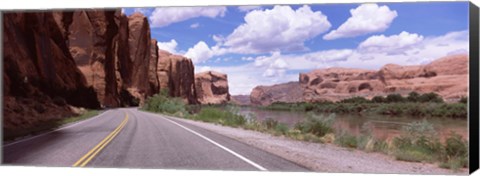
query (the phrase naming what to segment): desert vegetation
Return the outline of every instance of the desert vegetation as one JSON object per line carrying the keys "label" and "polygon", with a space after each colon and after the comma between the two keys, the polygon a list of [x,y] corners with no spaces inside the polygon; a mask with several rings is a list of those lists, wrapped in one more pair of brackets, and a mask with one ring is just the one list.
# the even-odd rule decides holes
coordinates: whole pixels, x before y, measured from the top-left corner
{"label": "desert vegetation", "polygon": [[415,92],[411,92],[409,95],[404,97],[399,94],[391,94],[385,97],[381,96],[374,96],[371,100],[361,97],[354,97],[337,102],[331,102],[327,101],[312,103],[300,102],[302,103],[286,103],[278,102],[262,108],[270,110],[302,111],[309,112],[309,111],[321,113],[352,113],[364,115],[375,114],[394,116],[407,116],[423,118],[426,117],[437,117],[458,118],[467,119],[467,96],[454,103],[446,103],[439,95],[432,93],[419,94]]}
{"label": "desert vegetation", "polygon": [[[446,104],[434,94],[421,95],[411,94],[407,97],[395,95],[385,97],[382,103],[373,102],[376,98],[369,100],[362,98],[356,97],[336,103],[311,104],[307,103],[287,104],[274,104],[265,108],[287,110],[309,111],[305,119],[291,127],[271,118],[259,122],[253,114],[241,115],[237,106],[231,105],[188,105],[179,99],[170,97],[164,92],[147,99],[143,110],[172,115],[178,117],[251,130],[267,133],[278,136],[282,136],[297,140],[321,143],[329,143],[348,148],[362,150],[369,152],[380,152],[393,157],[398,160],[414,162],[422,162],[435,163],[442,167],[456,170],[468,166],[468,142],[459,135],[452,132],[442,143],[439,138],[432,124],[425,120],[413,122],[404,125],[399,136],[384,140],[373,138],[371,124],[366,123],[362,128],[360,135],[353,135],[344,130],[334,128],[335,113],[327,115],[319,115],[318,112],[360,112],[367,110],[369,105],[385,106],[391,108],[398,106],[406,109],[401,112],[408,113],[408,108],[413,109],[414,105],[421,105],[425,103],[431,106],[456,106],[463,107],[462,103]],[[347,111],[319,109],[321,104],[348,109]],[[365,104],[367,108],[360,106]]]}

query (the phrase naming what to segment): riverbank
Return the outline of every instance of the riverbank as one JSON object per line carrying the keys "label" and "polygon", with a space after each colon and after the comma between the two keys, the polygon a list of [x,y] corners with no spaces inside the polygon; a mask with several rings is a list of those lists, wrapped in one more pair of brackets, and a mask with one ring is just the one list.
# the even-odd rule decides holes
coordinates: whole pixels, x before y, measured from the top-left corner
{"label": "riverbank", "polygon": [[155,95],[147,100],[143,109],[149,111],[171,115],[187,119],[246,129],[281,136],[295,140],[317,143],[328,143],[351,149],[357,149],[369,152],[374,152],[386,154],[393,157],[397,160],[436,164],[440,167],[455,170],[468,167],[468,142],[459,135],[454,133],[450,134],[444,141],[440,141],[437,132],[431,123],[425,120],[421,121],[415,121],[408,123],[402,127],[400,135],[389,139],[378,139],[372,136],[372,128],[368,124],[362,127],[360,135],[353,134],[341,128],[339,129],[334,126],[335,114],[325,115],[310,112],[304,120],[291,127],[279,122],[274,118],[269,118],[259,122],[256,117],[249,115],[246,116],[239,113],[238,107],[229,105],[225,106],[191,106],[183,104],[181,100],[163,95]]}
{"label": "riverbank", "polygon": [[180,118],[175,118],[181,121],[218,133],[279,156],[318,172],[332,172],[355,173],[384,173],[407,174],[467,174],[469,169],[461,169],[456,172],[452,170],[440,168],[434,164],[399,161],[392,157],[381,153],[377,153],[367,152],[355,149],[349,149],[330,144],[325,144],[294,140],[284,136],[277,136],[270,134],[260,132],[225,126],[209,123]]}

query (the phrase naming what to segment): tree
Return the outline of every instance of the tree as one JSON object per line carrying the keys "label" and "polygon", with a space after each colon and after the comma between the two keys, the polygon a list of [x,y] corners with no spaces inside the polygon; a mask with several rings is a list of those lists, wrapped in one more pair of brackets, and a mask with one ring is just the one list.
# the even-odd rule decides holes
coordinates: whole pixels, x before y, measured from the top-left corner
{"label": "tree", "polygon": [[404,102],[405,99],[399,94],[391,94],[386,97],[386,102],[390,103],[403,102]]}
{"label": "tree", "polygon": [[385,97],[381,96],[377,96],[373,97],[371,101],[374,103],[385,103],[386,101]]}
{"label": "tree", "polygon": [[412,91],[414,92],[410,92],[408,95],[407,100],[410,102],[418,102],[419,100],[420,94],[416,93],[418,92]]}
{"label": "tree", "polygon": [[420,95],[419,100],[421,102],[432,102],[439,103],[443,102],[443,98],[438,95],[438,94],[431,92],[432,93],[427,93]]}

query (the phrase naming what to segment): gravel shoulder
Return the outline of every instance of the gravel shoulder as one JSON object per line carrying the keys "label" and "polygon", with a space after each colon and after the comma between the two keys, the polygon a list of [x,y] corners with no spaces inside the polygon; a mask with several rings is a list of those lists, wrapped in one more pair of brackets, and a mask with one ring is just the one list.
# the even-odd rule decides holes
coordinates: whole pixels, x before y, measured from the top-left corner
{"label": "gravel shoulder", "polygon": [[314,143],[302,141],[298,141],[281,136],[275,136],[268,134],[239,128],[235,128],[213,124],[174,117],[177,120],[197,126],[223,135],[271,153],[318,172],[356,173],[379,173],[412,174],[416,174],[467,175],[469,169],[463,169],[458,172],[452,170],[440,168],[434,164],[399,161],[390,156],[379,153],[370,153],[360,150],[343,148],[332,144],[326,144]]}

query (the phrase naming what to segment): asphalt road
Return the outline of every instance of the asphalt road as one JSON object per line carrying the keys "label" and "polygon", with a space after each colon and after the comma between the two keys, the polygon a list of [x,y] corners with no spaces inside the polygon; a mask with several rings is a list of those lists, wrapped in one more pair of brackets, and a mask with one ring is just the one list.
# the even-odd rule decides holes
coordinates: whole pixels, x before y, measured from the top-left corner
{"label": "asphalt road", "polygon": [[89,167],[146,168],[177,169],[222,170],[251,170],[256,171],[260,170],[279,171],[309,171],[303,167],[277,156],[214,132],[182,122],[166,116],[140,111],[134,108],[122,108],[109,110],[97,116],[41,135],[11,143],[3,146],[3,164],[8,165],[62,166]]}

